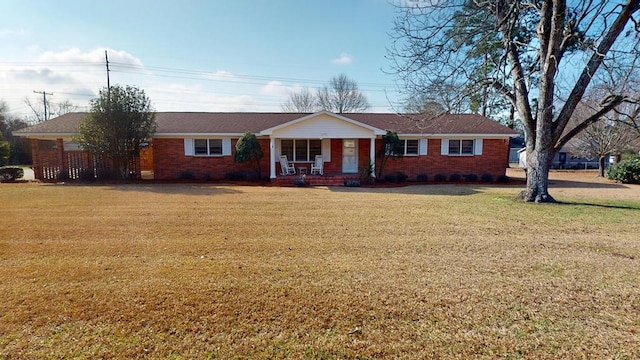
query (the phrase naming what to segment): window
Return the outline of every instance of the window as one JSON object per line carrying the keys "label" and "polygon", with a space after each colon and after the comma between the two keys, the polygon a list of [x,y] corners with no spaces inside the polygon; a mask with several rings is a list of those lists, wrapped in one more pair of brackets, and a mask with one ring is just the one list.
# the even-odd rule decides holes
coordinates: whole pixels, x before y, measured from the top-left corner
{"label": "window", "polygon": [[474,140],[454,140],[450,139],[449,142],[448,155],[474,155]]}
{"label": "window", "polygon": [[415,139],[406,139],[408,140],[404,140],[404,155],[418,155],[419,151],[419,140]]}
{"label": "window", "polygon": [[222,139],[194,139],[194,154],[198,156],[210,156],[221,155],[223,154],[222,145]]}
{"label": "window", "polygon": [[318,139],[297,139],[293,140],[281,140],[281,155],[286,155],[289,160],[300,162],[310,162],[314,161],[316,155],[321,155],[322,141]]}

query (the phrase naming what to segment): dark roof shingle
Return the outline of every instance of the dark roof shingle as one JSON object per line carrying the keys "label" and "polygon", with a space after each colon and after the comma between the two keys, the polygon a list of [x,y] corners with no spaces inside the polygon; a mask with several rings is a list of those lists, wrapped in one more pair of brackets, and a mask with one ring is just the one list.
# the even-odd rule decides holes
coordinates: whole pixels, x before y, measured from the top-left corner
{"label": "dark roof shingle", "polygon": [[[157,126],[156,134],[240,134],[248,131],[254,133],[286,123],[311,114],[299,113],[226,113],[192,112],[157,112],[155,119]],[[425,119],[417,115],[402,115],[387,113],[351,113],[339,115],[382,130],[389,130],[402,134],[461,134],[478,135],[485,134],[513,136],[516,132],[488,118],[474,114],[445,114],[432,119]],[[42,123],[16,131],[15,135],[70,135],[75,134],[80,123],[87,113],[69,113]]]}

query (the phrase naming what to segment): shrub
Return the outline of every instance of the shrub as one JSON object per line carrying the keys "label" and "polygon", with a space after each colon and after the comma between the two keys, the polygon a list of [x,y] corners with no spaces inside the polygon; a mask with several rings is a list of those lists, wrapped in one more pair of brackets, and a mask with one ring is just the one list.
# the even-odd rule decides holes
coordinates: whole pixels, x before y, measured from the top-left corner
{"label": "shrub", "polygon": [[202,178],[203,180],[208,181],[212,180],[211,174],[207,172],[203,174]]}
{"label": "shrub", "polygon": [[196,177],[195,176],[193,172],[189,171],[184,171],[179,174],[179,179],[186,180],[195,180]]}
{"label": "shrub", "polygon": [[81,181],[94,181],[95,179],[95,174],[93,169],[89,168],[84,168],[80,170],[78,177]]}
{"label": "shrub", "polygon": [[481,182],[492,182],[493,180],[493,175],[488,173],[483,173],[480,178]]}
{"label": "shrub", "polygon": [[344,182],[344,186],[349,187],[359,187],[361,184],[359,180],[349,180]]}
{"label": "shrub", "polygon": [[309,184],[306,180],[306,177],[303,175],[298,177],[294,180],[294,184],[297,186],[302,187],[309,186]]}
{"label": "shrub", "polygon": [[373,179],[372,175],[374,171],[374,165],[371,161],[367,166],[360,167],[359,170],[359,181],[364,184],[371,184],[373,183]]}
{"label": "shrub", "polygon": [[438,174],[434,176],[434,181],[438,182],[442,182],[446,181],[447,177],[445,174]]}
{"label": "shrub", "polygon": [[477,182],[478,180],[478,176],[475,174],[467,174],[462,177],[468,182]]}
{"label": "shrub", "polygon": [[510,181],[509,177],[505,175],[502,175],[498,177],[497,181],[501,183],[506,183]]}
{"label": "shrub", "polygon": [[428,180],[428,175],[426,173],[422,173],[418,175],[417,176],[417,181],[422,182],[427,182]]}
{"label": "shrub", "polygon": [[68,172],[58,171],[56,175],[56,179],[59,181],[67,181],[69,180],[69,176]]}
{"label": "shrub", "polygon": [[11,166],[8,166],[0,168],[0,181],[15,181],[23,177],[24,175],[24,171],[21,167]]}
{"label": "shrub", "polygon": [[457,182],[461,181],[462,176],[459,174],[454,174],[456,173],[449,175],[449,181],[452,182]]}
{"label": "shrub", "polygon": [[629,159],[620,162],[609,167],[607,171],[607,176],[608,178],[617,182],[633,184],[640,184],[640,156],[636,156]]}
{"label": "shrub", "polygon": [[235,181],[256,181],[260,179],[260,177],[258,173],[253,171],[235,171],[237,172],[233,172],[225,173],[224,177],[226,180]]}
{"label": "shrub", "polygon": [[396,172],[385,175],[384,180],[388,182],[399,183],[406,181],[408,177],[407,175],[401,172]]}
{"label": "shrub", "polygon": [[103,168],[99,168],[96,172],[97,178],[101,180],[112,180],[117,178],[118,177],[117,170],[115,169]]}

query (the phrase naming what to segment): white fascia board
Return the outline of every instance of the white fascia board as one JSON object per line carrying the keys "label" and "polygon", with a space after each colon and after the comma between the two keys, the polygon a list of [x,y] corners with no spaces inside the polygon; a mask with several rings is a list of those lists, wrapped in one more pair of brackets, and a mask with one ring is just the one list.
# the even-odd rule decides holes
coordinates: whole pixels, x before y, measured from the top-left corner
{"label": "white fascia board", "polygon": [[34,139],[41,139],[45,140],[62,138],[65,139],[70,139],[79,134],[76,133],[21,133],[11,132],[14,136],[27,138]]}
{"label": "white fascia board", "polygon": [[300,118],[292,120],[288,122],[263,130],[258,134],[263,135],[272,135],[274,131],[278,130],[309,119],[315,117],[322,115],[327,115],[360,127],[368,129],[374,132],[374,135],[385,135],[386,131],[382,130],[346,117],[341,115],[326,111],[321,111],[315,113],[306,115]]}

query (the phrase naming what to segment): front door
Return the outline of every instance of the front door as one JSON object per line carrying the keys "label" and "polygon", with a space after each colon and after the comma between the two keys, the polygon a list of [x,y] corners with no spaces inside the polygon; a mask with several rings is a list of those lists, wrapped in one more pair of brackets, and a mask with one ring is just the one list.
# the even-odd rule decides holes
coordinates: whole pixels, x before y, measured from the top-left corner
{"label": "front door", "polygon": [[357,150],[357,139],[343,139],[342,166],[342,173],[358,173]]}

